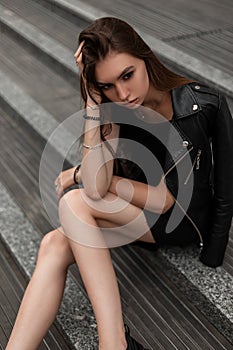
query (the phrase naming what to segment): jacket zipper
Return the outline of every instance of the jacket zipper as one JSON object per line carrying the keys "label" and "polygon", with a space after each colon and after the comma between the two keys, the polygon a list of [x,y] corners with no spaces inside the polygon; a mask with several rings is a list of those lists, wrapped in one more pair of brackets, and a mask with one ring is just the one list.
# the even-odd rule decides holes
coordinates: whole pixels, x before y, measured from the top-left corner
{"label": "jacket zipper", "polygon": [[194,168],[194,166],[196,170],[199,170],[200,166],[200,158],[202,151],[201,149],[198,149],[198,151],[193,163],[192,167],[184,183],[185,186],[187,184],[189,180],[191,175],[192,175]]}
{"label": "jacket zipper", "polygon": [[189,152],[187,152],[174,163],[167,171],[164,176],[165,177],[170,173],[172,169],[176,167],[177,163],[178,165],[180,161],[184,159],[187,155],[188,154],[193,150],[193,147],[192,147],[187,151]]}
{"label": "jacket zipper", "polygon": [[[196,225],[190,217],[183,208],[179,202],[175,199],[175,201],[180,208],[184,214],[194,227],[199,237],[200,241],[199,246],[200,244],[200,252],[202,251],[203,247],[203,239],[200,231]],[[173,165],[169,170],[165,173],[164,178],[168,175],[171,170],[182,160],[183,160],[183,158],[193,150],[193,147],[192,147],[179,159]],[[196,163],[196,169],[198,170],[200,166],[200,156],[202,152],[203,151],[199,149],[196,157],[194,161],[194,166],[192,166],[192,170]]]}

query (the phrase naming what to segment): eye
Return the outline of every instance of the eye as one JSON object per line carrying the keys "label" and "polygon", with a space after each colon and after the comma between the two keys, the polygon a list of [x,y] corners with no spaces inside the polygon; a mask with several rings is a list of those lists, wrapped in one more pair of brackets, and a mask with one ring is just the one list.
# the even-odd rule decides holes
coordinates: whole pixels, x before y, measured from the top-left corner
{"label": "eye", "polygon": [[105,84],[103,85],[99,85],[99,87],[101,90],[105,90],[105,91],[110,89],[113,85],[111,84]]}
{"label": "eye", "polygon": [[132,76],[134,72],[135,71],[131,71],[127,73],[122,77],[123,79],[124,80],[129,80]]}

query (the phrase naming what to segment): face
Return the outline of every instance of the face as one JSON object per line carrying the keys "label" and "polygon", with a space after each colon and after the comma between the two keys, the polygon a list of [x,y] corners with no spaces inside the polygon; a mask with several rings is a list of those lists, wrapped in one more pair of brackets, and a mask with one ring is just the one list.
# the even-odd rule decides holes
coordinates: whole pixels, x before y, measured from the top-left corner
{"label": "face", "polygon": [[110,52],[105,59],[97,63],[95,72],[98,85],[106,97],[113,102],[118,103],[122,103],[129,108],[135,108],[143,103],[149,91],[149,80],[148,75],[144,61],[126,53],[122,53]]}

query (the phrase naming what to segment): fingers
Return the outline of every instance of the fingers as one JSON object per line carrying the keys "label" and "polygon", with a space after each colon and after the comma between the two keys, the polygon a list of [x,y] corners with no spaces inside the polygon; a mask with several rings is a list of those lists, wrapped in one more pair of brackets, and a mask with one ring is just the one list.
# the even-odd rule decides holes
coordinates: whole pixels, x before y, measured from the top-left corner
{"label": "fingers", "polygon": [[61,181],[61,174],[59,174],[59,176],[55,179],[54,184],[56,186],[60,185]]}
{"label": "fingers", "polygon": [[59,198],[60,198],[63,192],[63,188],[61,182],[61,173],[56,179],[54,182],[56,193]]}
{"label": "fingers", "polygon": [[57,187],[56,185],[56,189],[54,190],[56,190],[56,194],[58,198],[62,198],[61,197],[63,193],[63,188],[62,187],[58,185]]}
{"label": "fingers", "polygon": [[[74,58],[76,62],[76,65],[79,67],[81,75],[80,73],[81,78],[82,77],[85,87],[87,95],[87,101],[89,100],[92,102],[88,103],[91,105],[93,102],[93,98],[91,98],[89,97],[89,93],[86,88],[86,80],[83,74],[83,69],[84,67],[82,59],[82,49],[84,45],[85,41],[82,41],[79,46],[75,53],[74,54]],[[102,99],[101,94],[95,91],[93,95],[95,94],[96,96],[94,99],[94,101],[99,101],[98,104],[100,104]]]}
{"label": "fingers", "polygon": [[84,44],[84,41],[82,41],[79,46],[74,55],[75,60],[77,65],[81,68],[82,66],[82,48]]}
{"label": "fingers", "polygon": [[84,44],[84,41],[82,41],[79,46],[74,55],[75,59],[76,58],[80,55],[82,48]]}

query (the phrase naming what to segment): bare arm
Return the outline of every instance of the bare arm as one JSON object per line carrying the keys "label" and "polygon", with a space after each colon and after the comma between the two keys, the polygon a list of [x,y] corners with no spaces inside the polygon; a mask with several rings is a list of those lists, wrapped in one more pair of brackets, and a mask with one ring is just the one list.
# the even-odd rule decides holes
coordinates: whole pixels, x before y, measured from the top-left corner
{"label": "bare arm", "polygon": [[109,191],[128,201],[138,207],[143,208],[149,211],[157,213],[165,213],[174,203],[174,199],[169,191],[166,186],[163,177],[158,186],[152,186],[136,181],[123,178],[117,176],[113,176]]}
{"label": "bare arm", "polygon": [[[92,149],[83,148],[83,152],[81,173],[82,181],[86,195],[92,199],[97,200],[104,197],[107,192],[112,181],[114,160],[112,155],[105,142],[101,141],[100,129],[100,125],[98,121],[87,120],[86,124],[84,140],[84,144],[96,148]],[[117,148],[118,143],[119,131],[119,126],[115,124],[112,124],[112,129],[110,134],[106,136],[106,140],[111,146],[115,153]]]}
{"label": "bare arm", "polygon": [[[82,73],[84,68],[82,57],[82,49],[84,44],[84,40],[80,45],[74,56],[77,64],[80,69],[81,76],[86,92],[86,112],[87,118],[85,123],[84,144],[82,159],[81,177],[85,192],[87,196],[94,200],[98,200],[105,196],[112,180],[113,166],[114,161],[111,153],[104,142],[102,142],[101,137],[100,119],[101,119],[99,106],[102,101],[101,95],[96,91],[92,91],[92,95],[91,97],[86,86],[85,78]],[[119,133],[119,127],[113,123],[111,133],[104,138],[111,144],[113,151],[116,151]]]}

